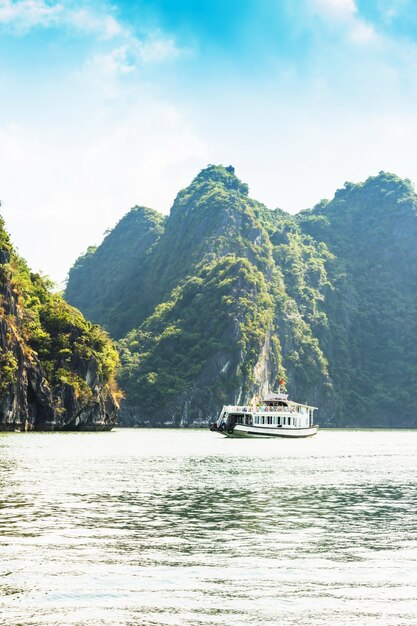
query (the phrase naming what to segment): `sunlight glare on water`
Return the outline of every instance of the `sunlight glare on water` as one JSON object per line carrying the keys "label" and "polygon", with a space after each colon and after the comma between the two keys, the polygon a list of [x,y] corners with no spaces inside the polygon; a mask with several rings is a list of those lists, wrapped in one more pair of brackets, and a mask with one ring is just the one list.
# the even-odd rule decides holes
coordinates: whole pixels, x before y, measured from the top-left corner
{"label": "sunlight glare on water", "polygon": [[102,433],[0,434],[0,623],[9,626],[134,626],[263,625],[316,626],[354,625],[415,626],[417,621],[417,431],[321,431],[315,438],[299,440],[231,440],[205,430],[148,430],[128,429]]}

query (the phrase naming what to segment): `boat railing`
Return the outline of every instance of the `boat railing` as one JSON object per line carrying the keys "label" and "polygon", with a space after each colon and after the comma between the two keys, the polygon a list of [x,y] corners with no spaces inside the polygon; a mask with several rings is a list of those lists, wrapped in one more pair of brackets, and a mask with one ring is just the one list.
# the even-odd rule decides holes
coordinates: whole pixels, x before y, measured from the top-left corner
{"label": "boat railing", "polygon": [[276,407],[264,405],[258,405],[254,406],[229,406],[225,409],[229,412],[244,413],[251,413],[255,412],[260,413],[287,413],[289,412],[293,414],[304,415],[308,414],[305,412],[298,412],[295,407],[290,407],[280,406]]}
{"label": "boat railing", "polygon": [[277,406],[279,407],[267,406],[262,405],[255,408],[257,412],[268,413],[289,413],[287,412],[293,413],[297,413],[295,407],[291,407]]}

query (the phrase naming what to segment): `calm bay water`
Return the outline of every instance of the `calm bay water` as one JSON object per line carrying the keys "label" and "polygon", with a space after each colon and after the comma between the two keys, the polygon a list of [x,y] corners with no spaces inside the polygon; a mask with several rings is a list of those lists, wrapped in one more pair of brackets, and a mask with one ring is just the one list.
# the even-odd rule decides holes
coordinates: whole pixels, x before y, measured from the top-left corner
{"label": "calm bay water", "polygon": [[199,430],[118,430],[108,433],[2,434],[0,440],[0,623],[8,626],[193,625],[371,625],[414,626],[417,622],[417,431],[321,431],[317,437],[298,441],[276,440],[225,440],[221,435]]}

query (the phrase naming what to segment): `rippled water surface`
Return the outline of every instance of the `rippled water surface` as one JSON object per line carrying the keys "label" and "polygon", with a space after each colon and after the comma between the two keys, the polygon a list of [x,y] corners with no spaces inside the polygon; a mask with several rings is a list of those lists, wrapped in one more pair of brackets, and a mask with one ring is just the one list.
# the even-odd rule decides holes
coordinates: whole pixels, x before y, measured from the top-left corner
{"label": "rippled water surface", "polygon": [[228,440],[218,434],[197,430],[118,430],[108,433],[0,434],[0,623],[8,626],[193,625],[368,625],[416,626],[417,620],[417,431],[321,431],[315,438],[299,440]]}

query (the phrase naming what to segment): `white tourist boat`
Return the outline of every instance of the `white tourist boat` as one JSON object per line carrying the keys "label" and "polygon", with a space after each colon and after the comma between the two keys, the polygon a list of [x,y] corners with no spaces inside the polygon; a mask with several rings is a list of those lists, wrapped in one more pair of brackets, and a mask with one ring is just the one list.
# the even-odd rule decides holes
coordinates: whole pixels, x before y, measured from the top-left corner
{"label": "white tourist boat", "polygon": [[234,406],[223,406],[218,419],[210,426],[210,430],[218,432],[228,437],[276,437],[299,438],[313,436],[318,432],[318,426],[314,424],[313,414],[317,407],[289,400],[286,393],[269,393],[260,405]]}

